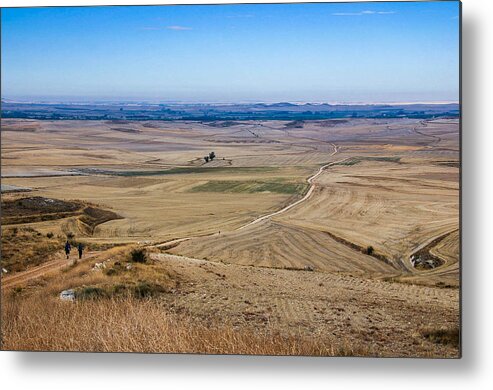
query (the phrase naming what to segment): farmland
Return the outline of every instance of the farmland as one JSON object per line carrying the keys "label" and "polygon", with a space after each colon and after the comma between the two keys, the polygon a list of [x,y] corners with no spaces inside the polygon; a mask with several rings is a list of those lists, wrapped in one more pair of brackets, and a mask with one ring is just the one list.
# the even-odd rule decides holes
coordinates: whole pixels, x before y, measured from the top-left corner
{"label": "farmland", "polygon": [[[260,329],[268,337],[320,345],[295,351],[329,355],[458,357],[459,342],[440,342],[428,335],[447,330],[459,336],[459,277],[460,261],[459,204],[460,178],[459,121],[455,118],[368,118],[239,120],[71,120],[2,118],[2,249],[7,248],[8,262],[2,261],[4,281],[52,261],[51,271],[1,289],[11,311],[15,301],[28,312],[29,304],[43,298],[51,301],[50,310],[58,310],[58,294],[64,289],[95,288],[100,297],[87,305],[109,305],[117,291],[133,291],[144,283],[154,314],[156,309],[203,326],[224,322],[225,333],[237,331],[253,334]],[[72,349],[70,344],[50,344],[41,332],[33,345],[19,343],[20,329],[30,329],[20,315],[17,325],[10,320],[2,332],[8,348]],[[67,237],[90,248],[92,258],[72,266],[59,255]],[[148,263],[124,267],[132,247],[146,252]],[[273,345],[271,350],[259,349],[258,353],[282,354],[285,350]],[[108,271],[90,271],[95,262],[105,262]],[[123,303],[133,307],[143,304],[139,296]],[[17,249],[28,241],[27,260]],[[224,346],[211,352],[243,352]],[[180,351],[179,346],[161,347],[158,351]],[[132,350],[121,339],[118,350]],[[188,343],[181,351],[192,352]],[[214,151],[214,159],[206,159]]]}

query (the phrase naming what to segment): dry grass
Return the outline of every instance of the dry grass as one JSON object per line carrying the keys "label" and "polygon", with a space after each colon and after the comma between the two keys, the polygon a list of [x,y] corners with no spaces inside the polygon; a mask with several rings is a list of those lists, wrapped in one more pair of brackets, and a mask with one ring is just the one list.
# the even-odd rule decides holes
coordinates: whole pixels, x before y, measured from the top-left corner
{"label": "dry grass", "polygon": [[[401,291],[390,284],[383,289],[381,283],[359,280],[320,273],[293,272],[250,267],[236,267],[160,254],[157,250],[133,246],[112,248],[89,261],[67,267],[61,272],[31,282],[23,289],[4,289],[2,313],[3,349],[163,352],[320,355],[333,356],[457,356],[457,346],[439,343],[421,333],[423,323],[418,321],[409,322],[409,310],[392,309],[393,301],[389,303],[388,298],[416,297],[416,291]],[[446,310],[442,310],[426,323],[431,328],[453,324],[453,319]],[[71,288],[76,292],[77,302],[61,302],[58,298],[60,291]],[[144,250],[145,263],[132,262],[131,252]],[[439,289],[440,302],[453,300],[447,290]],[[97,271],[90,270],[96,261],[105,263],[106,269]],[[337,304],[327,304],[327,296],[338,302],[346,302],[344,310]],[[387,333],[389,328],[404,331],[408,336]],[[341,315],[342,309],[357,327],[348,326],[346,314]],[[390,316],[383,320],[378,313],[382,309]],[[265,291],[277,291],[272,297]],[[424,308],[418,304],[418,313]]]}
{"label": "dry grass", "polygon": [[[273,325],[256,329],[235,326],[230,318],[224,322],[217,317],[194,316],[189,310],[168,311],[165,301],[166,295],[179,286],[181,278],[161,262],[154,261],[148,257],[145,263],[132,262],[131,253],[143,249],[132,245],[110,249],[97,257],[97,262],[105,262],[107,268],[102,271],[90,271],[94,261],[68,267],[62,272],[44,280],[42,284],[24,289],[5,291],[2,297],[2,349],[23,350],[122,352],[198,353],[221,354],[263,354],[267,355],[368,356],[372,352],[358,344],[332,343],[331,339],[324,337],[307,337],[306,333],[281,333],[281,329]],[[77,302],[63,302],[58,299],[59,292],[69,288],[75,289],[78,297]],[[126,262],[132,263],[132,269],[128,270],[123,266]]]}
{"label": "dry grass", "polygon": [[460,331],[458,327],[448,327],[446,328],[430,329],[426,329],[421,332],[424,338],[436,344],[449,345],[459,349],[460,341]]}
{"label": "dry grass", "polygon": [[[81,299],[87,299],[120,296],[130,294],[138,297],[153,296],[168,292],[177,286],[179,280],[164,267],[149,260],[144,264],[133,261],[131,254],[136,251],[143,251],[145,258],[151,249],[145,249],[129,245],[111,248],[99,255],[91,261],[84,263],[79,263],[68,266],[48,280],[44,288],[44,293],[55,298],[61,291],[73,288]],[[97,271],[91,270],[95,263],[104,263],[105,268]],[[131,265],[131,269],[127,269],[127,265]]]}
{"label": "dry grass", "polygon": [[49,299],[38,296],[27,299],[20,296],[12,295],[3,298],[2,321],[2,350],[70,351],[115,352],[205,353],[212,354],[306,355],[322,356],[343,355],[368,355],[368,351],[354,350],[347,348],[333,348],[328,342],[295,336],[285,337],[271,330],[256,331],[236,330],[233,326],[221,324],[201,324],[186,316],[166,313],[163,307],[155,300],[139,300],[129,297],[72,303]]}
{"label": "dry grass", "polygon": [[15,228],[3,229],[1,242],[2,248],[1,266],[11,272],[16,272],[24,270],[28,267],[38,265],[49,260],[49,258],[57,252],[63,249],[63,240],[58,237],[47,237],[34,229],[27,227],[20,228],[14,227]]}

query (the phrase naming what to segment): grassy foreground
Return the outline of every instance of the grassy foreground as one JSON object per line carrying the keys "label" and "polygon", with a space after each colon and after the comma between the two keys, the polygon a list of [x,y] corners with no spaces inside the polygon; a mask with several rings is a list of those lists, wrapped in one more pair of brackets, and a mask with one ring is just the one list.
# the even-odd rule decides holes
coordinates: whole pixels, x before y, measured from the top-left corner
{"label": "grassy foreground", "polygon": [[12,295],[3,297],[2,307],[2,350],[126,352],[191,353],[226,354],[295,355],[330,356],[360,354],[350,349],[335,349],[319,340],[291,336],[285,337],[273,332],[263,330],[255,333],[245,330],[237,330],[233,326],[217,324],[201,324],[186,316],[166,313],[163,307],[157,302],[150,299],[138,299],[130,297],[76,302],[63,302],[53,298],[47,299],[40,296],[27,299],[19,296]]}
{"label": "grassy foreground", "polygon": [[[166,295],[180,286],[180,278],[161,263],[153,261],[148,256],[149,250],[128,246],[112,248],[101,253],[96,259],[106,264],[104,271],[93,271],[91,262],[84,262],[73,265],[26,288],[20,287],[2,290],[1,331],[1,350],[120,352],[236,354],[338,356],[368,355],[369,351],[343,345],[333,346],[329,339],[298,334],[281,334],[278,329],[270,326],[260,329],[239,327],[220,319],[198,318],[185,311],[177,312],[169,309],[163,301]],[[76,289],[78,299],[74,302],[61,301],[58,296],[61,291],[70,288]],[[131,269],[126,269],[125,264],[131,264]]]}

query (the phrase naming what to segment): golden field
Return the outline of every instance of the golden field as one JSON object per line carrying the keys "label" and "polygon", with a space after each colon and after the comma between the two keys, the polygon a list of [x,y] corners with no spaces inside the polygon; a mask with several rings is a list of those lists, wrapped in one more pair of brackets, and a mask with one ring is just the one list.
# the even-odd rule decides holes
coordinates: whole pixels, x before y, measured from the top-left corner
{"label": "golden field", "polygon": [[[458,357],[459,351],[459,120],[363,119],[306,121],[295,127],[287,121],[241,121],[229,123],[85,121],[46,121],[3,119],[2,124],[2,185],[21,187],[30,191],[2,193],[2,206],[31,197],[60,200],[79,205],[76,211],[32,211],[31,219],[2,224],[2,247],[10,247],[12,264],[20,262],[13,237],[30,237],[48,248],[32,261],[24,261],[3,276],[2,336],[4,349],[77,350],[342,355]],[[53,249],[45,243],[47,234],[53,234],[49,242],[62,243],[67,235],[89,247],[92,257],[72,267],[60,254],[63,248]],[[126,337],[118,330],[108,335],[98,320],[105,311],[114,325],[128,318],[129,326],[141,329],[143,337]],[[59,292],[66,289],[96,288],[101,295],[74,303],[58,302]],[[117,285],[130,292],[142,283],[152,287],[150,296],[119,296]],[[147,254],[146,264],[134,264],[127,251],[137,245]],[[88,317],[84,331],[73,333],[72,325]],[[90,344],[85,341],[94,328],[102,331]],[[106,261],[106,269],[91,271],[93,263]],[[217,157],[206,164],[203,157],[213,150]],[[36,308],[46,298],[47,311],[37,313]],[[412,265],[416,257],[430,262],[424,265]],[[65,330],[52,332],[57,323]],[[150,324],[163,331],[153,332]],[[128,270],[120,265],[133,264]]]}

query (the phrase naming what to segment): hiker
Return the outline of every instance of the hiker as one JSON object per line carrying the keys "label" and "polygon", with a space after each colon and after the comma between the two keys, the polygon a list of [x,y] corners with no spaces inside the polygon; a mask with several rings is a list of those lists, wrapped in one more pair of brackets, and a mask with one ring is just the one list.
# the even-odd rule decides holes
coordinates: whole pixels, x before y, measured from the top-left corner
{"label": "hiker", "polygon": [[83,247],[82,243],[79,243],[78,245],[78,249],[79,259],[83,258],[82,257],[83,251]]}
{"label": "hiker", "polygon": [[71,246],[69,242],[68,243],[68,239],[67,242],[65,244],[65,251],[67,258],[68,260],[69,258],[70,253],[71,249]]}

